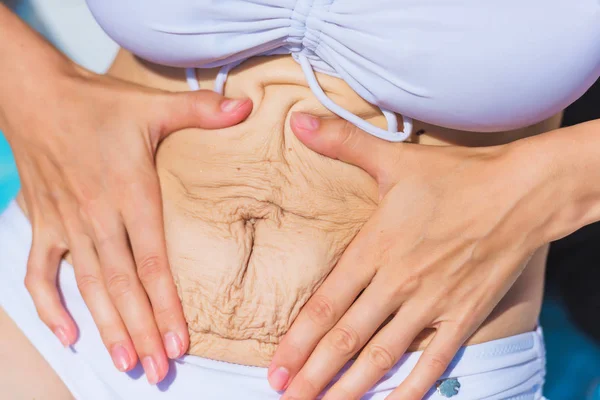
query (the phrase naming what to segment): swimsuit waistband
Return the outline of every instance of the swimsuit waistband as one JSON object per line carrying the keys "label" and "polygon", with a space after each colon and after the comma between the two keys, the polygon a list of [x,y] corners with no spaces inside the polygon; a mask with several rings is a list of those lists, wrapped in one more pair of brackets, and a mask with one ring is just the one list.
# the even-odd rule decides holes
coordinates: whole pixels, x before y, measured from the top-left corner
{"label": "swimsuit waistband", "polygon": [[[87,399],[102,399],[99,393],[144,393],[147,399],[166,398],[159,392],[151,391],[146,384],[116,371],[102,344],[101,338],[77,288],[73,269],[64,262],[58,280],[66,303],[80,327],[80,339],[74,347],[75,353],[66,352],[39,320],[23,283],[27,256],[31,243],[31,225],[15,201],[0,216],[0,277],[0,304],[53,367],[71,391]],[[441,388],[459,391],[451,396],[455,400],[480,399],[541,400],[545,369],[545,354],[542,330],[538,330],[461,348],[439,382],[440,386],[431,390],[426,399],[443,399],[447,397],[440,393]],[[176,361],[173,370],[176,375],[165,394],[185,396],[203,387],[206,393],[223,393],[222,397],[205,397],[225,399],[241,397],[260,400],[280,397],[267,386],[267,368],[240,365],[188,355]],[[416,364],[422,352],[413,352],[405,355],[365,397],[372,400],[383,398],[404,381]],[[332,384],[351,366],[351,361],[337,375]],[[240,392],[232,384],[247,388]],[[110,398],[130,398],[125,395]],[[96,395],[90,397],[94,390]]]}

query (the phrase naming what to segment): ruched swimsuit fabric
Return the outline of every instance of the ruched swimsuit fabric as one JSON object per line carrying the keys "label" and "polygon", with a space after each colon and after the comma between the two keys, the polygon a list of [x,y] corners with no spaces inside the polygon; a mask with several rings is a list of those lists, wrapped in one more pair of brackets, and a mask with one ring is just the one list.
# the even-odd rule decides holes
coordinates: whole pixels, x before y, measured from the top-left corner
{"label": "ruched swimsuit fabric", "polygon": [[[38,317],[32,301],[24,285],[28,253],[31,245],[31,225],[15,202],[0,215],[0,304],[51,366],[76,398],[83,400],[141,399],[152,400],[156,399],[249,400],[277,400],[281,395],[268,387],[266,368],[246,366],[186,355],[172,364],[168,377],[157,386],[149,386],[140,365],[128,374],[117,371],[104,347],[98,331],[77,287],[72,267],[64,261],[61,266],[58,281],[65,304],[79,327],[79,341],[71,348],[65,349]],[[452,400],[541,400],[545,369],[545,353],[541,330],[462,348],[444,375],[444,391],[433,387],[425,399],[434,400],[447,399],[448,393],[459,392],[452,396]],[[363,399],[374,400],[384,399],[406,378],[422,353],[414,352],[406,355]]]}
{"label": "ruched swimsuit fabric", "polygon": [[[104,30],[119,44],[144,59],[161,64],[186,68],[210,68],[236,65],[253,56],[289,54],[300,63],[312,90],[327,108],[372,134],[390,141],[404,141],[410,132],[412,119],[453,129],[484,132],[509,130],[528,126],[556,114],[583,94],[600,75],[600,0],[488,0],[254,0],[87,0],[90,9]],[[337,106],[322,92],[314,75],[315,71],[341,78],[365,100],[381,108],[388,120],[388,131],[373,126]],[[396,119],[392,112],[404,116],[404,132],[397,132]]]}

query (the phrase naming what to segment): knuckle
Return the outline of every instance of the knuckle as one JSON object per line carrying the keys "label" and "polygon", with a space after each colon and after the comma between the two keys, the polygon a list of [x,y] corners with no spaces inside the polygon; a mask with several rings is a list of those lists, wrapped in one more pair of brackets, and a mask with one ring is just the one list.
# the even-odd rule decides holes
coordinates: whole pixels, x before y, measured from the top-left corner
{"label": "knuckle", "polygon": [[295,340],[292,336],[284,336],[280,342],[273,359],[273,364],[285,366],[291,371],[296,370],[300,370],[301,367],[311,354],[310,350],[304,348],[298,343]]}
{"label": "knuckle", "polygon": [[360,136],[358,133],[358,128],[354,125],[348,121],[344,121],[342,127],[339,131],[338,142],[341,148],[346,147],[354,150],[359,144],[360,140],[358,140]]}
{"label": "knuckle", "polygon": [[76,276],[76,280],[77,286],[81,293],[89,293],[93,291],[98,289],[102,284],[100,278],[92,274],[84,274]]}
{"label": "knuckle", "polygon": [[63,187],[62,182],[54,185],[47,190],[44,195],[49,201],[55,204],[59,204],[65,201],[68,197],[68,191]]}
{"label": "knuckle", "polygon": [[182,98],[186,105],[190,113],[190,115],[201,116],[205,115],[207,110],[207,106],[213,104],[212,98],[211,94],[207,93],[204,91],[199,91],[191,95],[187,95]]}
{"label": "knuckle", "polygon": [[155,320],[163,326],[173,326],[178,325],[181,323],[185,324],[185,319],[179,298],[175,295],[174,299],[168,299],[167,296],[161,296],[159,302],[151,302],[152,307]]}
{"label": "knuckle", "polygon": [[[299,387],[304,388],[304,393],[319,393],[320,389],[319,385],[315,383],[311,378],[306,377],[304,373],[300,372],[294,379],[295,384],[297,381]],[[295,397],[293,396],[289,399],[301,399],[306,397]]]}
{"label": "knuckle", "polygon": [[94,215],[99,206],[101,202],[101,197],[99,193],[97,188],[93,187],[91,183],[85,184],[79,183],[76,189],[75,197],[79,205],[80,216],[84,216],[88,218],[92,215]]}
{"label": "knuckle", "polygon": [[433,353],[428,355],[427,359],[426,364],[429,369],[434,371],[439,372],[440,376],[444,372],[451,361],[451,357],[446,354],[437,352],[438,353]]}
{"label": "knuckle", "polygon": [[91,231],[93,240],[98,251],[101,252],[105,249],[114,246],[122,239],[124,240],[120,232],[106,219],[93,216],[90,219]]}
{"label": "knuckle", "polygon": [[478,264],[484,264],[489,261],[491,254],[497,254],[499,249],[494,249],[494,243],[488,239],[487,241],[485,238],[474,243],[472,250],[470,254],[470,262]]}
{"label": "knuckle", "polygon": [[353,124],[347,121],[344,121],[341,129],[340,130],[340,136],[339,138],[341,142],[342,145],[346,144],[354,138],[356,137],[357,130],[358,128]]}
{"label": "knuckle", "polygon": [[332,303],[330,299],[322,295],[314,295],[305,306],[309,317],[310,317],[313,322],[320,326],[330,326],[335,322],[336,318],[334,310]]}
{"label": "knuckle", "polygon": [[62,257],[62,256],[69,248],[63,225],[64,218],[57,217],[56,219],[42,224],[38,223],[34,228],[32,254],[36,260],[37,263],[47,260],[55,260]]}
{"label": "knuckle", "polygon": [[113,221],[106,216],[110,215],[106,212],[109,208],[108,201],[103,201],[102,206],[96,201],[94,205],[86,204],[80,204],[80,219],[89,225],[89,232],[94,240],[99,244],[103,244],[110,241],[114,235],[114,231],[110,228]]}
{"label": "knuckle", "polygon": [[54,218],[49,219],[49,221],[39,226],[34,239],[44,250],[47,256],[53,256],[58,251],[63,251],[69,248],[64,228],[64,223],[68,221],[68,217],[64,215],[58,215]]}
{"label": "knuckle", "polygon": [[176,322],[179,318],[178,319],[179,314],[174,310],[170,308],[166,307],[154,307],[153,303],[153,311],[156,321],[166,325]]}
{"label": "knuckle", "polygon": [[358,335],[354,329],[348,326],[340,326],[333,329],[330,334],[330,342],[331,346],[339,352],[344,355],[353,355],[359,350],[360,340]]}
{"label": "knuckle", "polygon": [[124,296],[132,291],[133,281],[130,275],[126,273],[114,273],[107,276],[106,281],[107,288],[110,295],[114,298],[119,298]]}
{"label": "knuckle", "polygon": [[29,293],[33,296],[37,291],[42,280],[40,276],[38,274],[34,273],[33,273],[28,270],[28,271],[25,276],[24,280],[24,284]]}
{"label": "knuckle", "polygon": [[390,351],[384,347],[376,344],[371,344],[367,349],[368,359],[371,365],[380,370],[385,371],[389,370],[396,364],[396,359]]}
{"label": "knuckle", "polygon": [[156,254],[147,254],[140,258],[139,262],[137,264],[138,275],[143,284],[145,285],[158,279],[165,271],[165,260],[161,257]]}

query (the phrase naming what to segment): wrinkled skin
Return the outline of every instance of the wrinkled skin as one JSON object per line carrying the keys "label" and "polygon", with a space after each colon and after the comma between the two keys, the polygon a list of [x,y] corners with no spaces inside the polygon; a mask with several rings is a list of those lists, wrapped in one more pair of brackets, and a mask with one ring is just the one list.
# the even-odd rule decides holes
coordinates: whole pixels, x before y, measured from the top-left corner
{"label": "wrinkled skin", "polygon": [[[289,128],[293,111],[331,116],[312,95],[297,64],[289,57],[254,58],[235,69],[228,80],[225,95],[236,98],[249,97],[253,103],[253,112],[241,125],[215,131],[191,129],[177,132],[161,142],[156,158],[163,204],[169,261],[189,328],[191,354],[249,365],[267,366],[281,340],[311,295],[319,288],[351,241],[379,205],[379,189],[376,180],[360,168],[322,156],[302,145]],[[545,249],[530,263],[521,277],[483,325],[466,343],[478,343],[528,331],[535,327],[541,301]],[[189,91],[183,70],[148,65],[122,51],[108,74],[130,82],[171,91]],[[456,133],[454,138],[439,128],[427,126],[417,121],[415,130],[426,129],[427,133],[411,140],[426,144],[466,143],[475,146],[501,142],[545,131],[556,125],[556,121],[521,131],[495,135]],[[320,75],[318,80],[335,102],[382,127],[386,121],[377,109],[365,103],[340,80]],[[436,331],[425,330],[409,345],[409,352],[424,348]],[[215,70],[199,70],[197,74],[202,89],[212,89]],[[346,287],[348,280],[339,280],[339,288]],[[447,139],[435,142],[434,134]]]}
{"label": "wrinkled skin", "polygon": [[[157,161],[162,188],[168,248],[173,274],[178,285],[190,331],[190,353],[238,363],[267,366],[278,344],[300,309],[329,273],[346,247],[377,205],[377,191],[375,181],[358,168],[329,160],[303,147],[284,125],[290,110],[306,107],[289,96],[278,95],[280,88],[267,86],[254,114],[239,126],[209,134],[199,134],[193,130],[180,132],[162,144]],[[304,93],[306,89],[297,87],[296,92]]]}
{"label": "wrinkled skin", "polygon": [[[316,291],[358,231],[379,205],[379,190],[376,180],[360,168],[318,154],[299,142],[290,128],[291,115],[296,111],[331,117],[307,87],[299,66],[289,57],[270,57],[250,60],[234,70],[227,81],[226,96],[249,97],[254,103],[253,113],[242,124],[213,132],[192,130],[178,132],[162,142],[157,155],[157,167],[160,177],[169,257],[190,330],[190,354],[249,365],[267,366],[280,340],[312,293]],[[541,251],[536,263],[528,269],[485,324],[467,343],[477,343],[528,331],[535,327],[540,305],[545,252]],[[189,90],[181,70],[150,66],[122,52],[111,71],[114,75],[145,85],[177,91]],[[384,128],[385,122],[379,111],[362,100],[340,80],[325,76],[319,76],[323,89],[339,104]],[[510,141],[517,137],[544,131],[557,122],[552,122],[528,130],[486,136],[489,142]],[[212,89],[215,70],[197,70],[200,88]],[[424,330],[410,346],[410,351],[421,350],[433,336],[434,331]],[[480,134],[467,136],[479,145],[487,143]],[[422,134],[417,140],[424,142],[431,136]],[[455,140],[466,142],[463,134]],[[347,283],[341,279],[340,288]]]}

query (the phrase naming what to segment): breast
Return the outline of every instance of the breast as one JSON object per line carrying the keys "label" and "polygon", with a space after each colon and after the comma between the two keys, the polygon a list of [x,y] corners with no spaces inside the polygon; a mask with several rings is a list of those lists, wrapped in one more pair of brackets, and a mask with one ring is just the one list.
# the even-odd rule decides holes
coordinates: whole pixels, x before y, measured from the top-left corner
{"label": "breast", "polygon": [[433,125],[465,131],[492,132],[521,128],[541,121],[559,112],[583,94],[600,75],[600,2],[596,0],[499,0],[490,1],[466,0],[439,1],[355,0],[214,0],[154,2],[138,0],[87,0],[95,17],[113,39],[139,56],[156,63],[180,67],[216,67],[258,55],[291,54],[297,59],[305,57],[314,69],[341,78],[365,100],[377,106]]}

